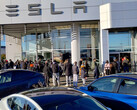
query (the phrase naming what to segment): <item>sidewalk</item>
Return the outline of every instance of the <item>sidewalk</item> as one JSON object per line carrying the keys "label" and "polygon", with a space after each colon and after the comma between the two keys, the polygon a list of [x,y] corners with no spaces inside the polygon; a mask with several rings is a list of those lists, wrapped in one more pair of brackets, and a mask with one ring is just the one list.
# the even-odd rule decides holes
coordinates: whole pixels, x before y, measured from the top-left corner
{"label": "sidewalk", "polygon": [[[64,76],[60,77],[60,87],[67,87],[65,86],[66,84],[66,78],[67,77]],[[89,73],[89,77],[87,77],[86,81],[86,85],[90,84],[93,80],[94,82],[94,79],[93,74]],[[78,87],[82,86],[82,80],[79,76],[78,83]],[[51,77],[50,79],[50,87],[54,86],[53,85],[53,82]],[[71,86],[68,87],[73,87],[73,79],[72,77],[72,82]]]}

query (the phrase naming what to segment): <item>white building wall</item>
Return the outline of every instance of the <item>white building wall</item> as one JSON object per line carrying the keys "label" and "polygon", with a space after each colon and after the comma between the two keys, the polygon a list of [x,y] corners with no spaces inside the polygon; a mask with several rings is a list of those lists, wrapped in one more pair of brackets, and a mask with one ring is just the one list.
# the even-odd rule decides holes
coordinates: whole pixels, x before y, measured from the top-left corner
{"label": "white building wall", "polygon": [[[1,17],[0,18],[0,24],[8,24],[25,23],[31,23],[48,22],[53,22],[68,21],[91,20],[98,20],[100,19],[99,6],[108,3],[114,3],[127,2],[137,1],[137,0],[0,0],[0,16],[3,16]],[[40,6],[36,7],[32,7],[35,8],[40,8],[41,10],[41,15],[31,16],[27,15],[30,13],[33,13],[28,10],[28,4],[40,4]],[[20,15],[13,17],[9,17],[5,14],[9,14],[10,13],[5,10],[10,9],[5,6],[8,5],[18,5],[18,7],[14,9],[18,9],[18,12],[15,12],[19,14]],[[50,4],[53,3],[55,4],[55,11],[63,11],[63,13],[61,14],[51,14],[51,8]],[[78,9],[76,14],[75,12],[74,14],[73,10],[74,6],[86,6],[86,13],[83,13],[83,9]],[[73,2],[77,2],[75,1],[86,1],[86,3],[84,4],[80,4],[78,5]],[[120,7],[121,9],[126,7]],[[115,9],[117,9],[116,7]]]}
{"label": "white building wall", "polygon": [[21,39],[19,39],[9,36],[6,35],[6,58],[7,60],[11,59],[15,62],[17,59],[21,60]]}
{"label": "white building wall", "polygon": [[[108,29],[115,28],[124,28],[137,27],[137,2],[125,2],[121,3],[110,3],[100,6],[100,27],[101,35],[100,33],[101,47],[101,62],[102,64],[106,61],[104,60],[109,60],[109,38]],[[136,44],[136,38],[135,40],[135,46]]]}
{"label": "white building wall", "polygon": [[100,6],[100,17],[101,29],[117,28],[133,27],[137,27],[137,21],[136,23],[137,19],[137,2],[125,2],[123,3],[115,3],[107,4]]}

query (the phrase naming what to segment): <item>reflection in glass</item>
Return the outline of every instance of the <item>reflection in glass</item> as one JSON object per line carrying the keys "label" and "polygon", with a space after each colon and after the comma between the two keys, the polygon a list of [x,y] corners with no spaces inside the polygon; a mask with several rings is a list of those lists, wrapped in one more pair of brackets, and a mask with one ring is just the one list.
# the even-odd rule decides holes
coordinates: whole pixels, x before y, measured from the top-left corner
{"label": "reflection in glass", "polygon": [[99,62],[99,50],[100,40],[98,27],[97,26],[99,25],[96,25],[92,24],[94,25],[86,24],[88,25],[84,24],[86,25],[81,25],[80,32],[80,51],[81,49],[80,53],[80,57],[84,60],[87,60],[89,65],[90,65],[91,68],[91,63],[94,58],[98,59]]}
{"label": "reflection in glass", "polygon": [[109,35],[109,51],[112,52],[120,52],[131,51],[131,34],[128,32],[110,32]]}
{"label": "reflection in glass", "polygon": [[23,59],[27,58],[28,59],[32,59],[30,60],[35,59],[36,59],[36,37],[35,33],[33,34],[27,35],[22,37],[22,55]]}

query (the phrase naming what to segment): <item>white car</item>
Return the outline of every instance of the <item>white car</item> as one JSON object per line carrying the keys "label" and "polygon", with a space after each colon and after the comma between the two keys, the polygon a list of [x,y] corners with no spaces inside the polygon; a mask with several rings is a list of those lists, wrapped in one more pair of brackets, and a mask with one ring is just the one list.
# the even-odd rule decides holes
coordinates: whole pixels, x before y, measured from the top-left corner
{"label": "white car", "polygon": [[0,105],[0,110],[110,110],[103,105],[91,97],[86,94],[83,93],[74,89],[70,88],[43,88],[41,89],[36,89],[23,92],[19,94],[14,94],[6,97],[2,99],[1,98]]}

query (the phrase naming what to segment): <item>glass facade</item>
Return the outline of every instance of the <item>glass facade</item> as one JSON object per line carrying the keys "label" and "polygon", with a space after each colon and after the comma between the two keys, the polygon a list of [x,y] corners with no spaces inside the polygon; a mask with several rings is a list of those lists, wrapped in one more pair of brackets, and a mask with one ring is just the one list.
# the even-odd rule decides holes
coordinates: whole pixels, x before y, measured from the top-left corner
{"label": "glass facade", "polygon": [[[27,58],[29,60],[33,60],[33,61],[38,58],[40,58],[44,59],[44,60],[53,58],[58,61],[62,58],[62,60],[66,59],[69,57],[71,57],[71,48],[74,48],[72,47],[71,46],[71,24],[64,25],[58,24],[60,25],[51,25],[50,28],[46,25],[45,27],[39,27],[36,32],[36,29],[32,29],[27,32],[31,33],[32,34],[28,34],[22,37],[22,47],[23,59]],[[98,24],[80,24],[79,22],[80,29],[79,27],[78,35],[80,43],[80,57],[84,60],[88,60],[89,62],[90,65],[92,60],[94,58],[100,59],[99,58],[99,43],[100,45],[99,33]]]}
{"label": "glass facade", "polygon": [[137,40],[136,33],[137,32],[130,30],[132,31],[128,31],[114,32],[109,32],[109,48],[110,58],[110,62],[113,62],[114,57],[115,58],[119,61],[122,62],[122,58],[125,57],[127,57],[128,60],[132,70],[132,72],[135,64],[136,66],[137,59],[137,55],[136,53],[137,47],[136,43],[137,45],[136,38]]}
{"label": "glass facade", "polygon": [[91,62],[94,58],[98,59],[99,62],[99,50],[100,46],[99,48],[100,42],[99,32],[98,25],[96,24],[87,24],[89,25],[83,24],[85,25],[81,25],[80,30],[80,53],[81,57],[83,60],[87,60],[91,66]]}
{"label": "glass facade", "polygon": [[109,35],[109,48],[110,52],[126,52],[131,51],[131,43],[132,45],[131,38],[131,33],[129,32],[110,32]]}
{"label": "glass facade", "polygon": [[23,36],[22,39],[22,55],[23,59],[28,58],[26,59],[33,60],[33,62],[36,58],[36,34],[31,34],[29,35]]}
{"label": "glass facade", "polygon": [[[55,26],[55,28],[54,26],[51,32],[51,34],[53,45],[53,52],[54,60],[55,58],[58,62],[60,59],[64,60],[68,58],[70,55],[71,57],[71,31],[70,26],[63,27],[59,26]],[[65,55],[64,57],[62,56]]]}
{"label": "glass facade", "polygon": [[67,26],[53,26],[50,28],[50,32],[48,32],[48,27],[45,27],[45,30],[43,30],[39,28],[40,32],[39,30],[38,32],[34,30],[35,31],[30,31],[32,34],[32,32],[35,34],[26,35],[22,37],[22,55],[23,59],[27,58],[29,60],[33,60],[33,61],[38,58],[45,59],[43,60],[50,59],[51,59],[53,54],[53,58],[59,61],[61,57],[61,55],[66,54],[66,58],[68,55],[70,58],[71,54],[71,32],[70,25],[65,25]]}

